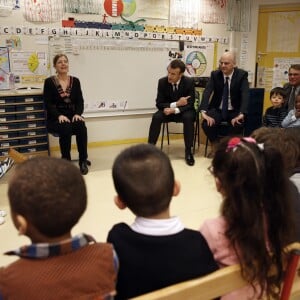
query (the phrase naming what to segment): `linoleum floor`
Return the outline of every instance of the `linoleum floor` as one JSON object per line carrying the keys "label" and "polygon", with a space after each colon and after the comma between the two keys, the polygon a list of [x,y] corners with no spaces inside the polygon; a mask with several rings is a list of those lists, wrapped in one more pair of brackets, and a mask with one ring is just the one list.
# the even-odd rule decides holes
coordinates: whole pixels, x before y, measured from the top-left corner
{"label": "linoleum floor", "polygon": [[[184,146],[182,140],[173,140],[169,146],[164,146],[164,150],[170,157],[175,174],[176,179],[181,183],[181,190],[180,194],[172,199],[171,206],[171,214],[179,216],[187,228],[198,229],[204,220],[218,215],[219,208],[221,201],[220,195],[216,192],[214,180],[207,169],[210,164],[211,160],[203,156],[203,145],[195,152],[195,159],[196,163],[193,167],[187,166],[184,160]],[[108,232],[115,223],[122,222],[126,222],[129,224],[134,221],[134,216],[128,209],[120,210],[115,206],[113,200],[115,193],[111,173],[111,167],[116,156],[123,149],[130,146],[132,144],[121,144],[123,145],[106,146],[89,149],[89,158],[92,163],[89,173],[84,177],[87,185],[88,193],[88,204],[87,209],[77,225],[72,229],[72,234],[77,234],[82,232],[90,234],[98,241],[105,241]],[[10,217],[7,194],[7,180],[13,171],[13,167],[5,176],[0,179],[0,209],[7,211],[6,222],[0,226],[0,265],[6,265],[17,258],[3,255],[3,252],[17,248],[22,245],[31,243],[28,238],[23,236],[18,236],[18,232],[14,227]],[[52,156],[59,156],[59,153],[53,152]],[[71,154],[76,158],[76,151]],[[151,188],[151,182],[148,187]]]}

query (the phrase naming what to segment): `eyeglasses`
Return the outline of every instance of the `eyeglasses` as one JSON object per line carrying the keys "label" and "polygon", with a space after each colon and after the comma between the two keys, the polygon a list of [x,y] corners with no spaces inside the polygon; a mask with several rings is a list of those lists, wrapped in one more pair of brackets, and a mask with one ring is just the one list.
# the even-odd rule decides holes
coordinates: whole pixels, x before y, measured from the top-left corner
{"label": "eyeglasses", "polygon": [[206,169],[212,174],[210,175],[214,175],[214,169],[212,165],[211,165]]}
{"label": "eyeglasses", "polygon": [[300,73],[290,73],[287,75],[291,77],[292,76],[297,77],[295,76],[300,76]]}

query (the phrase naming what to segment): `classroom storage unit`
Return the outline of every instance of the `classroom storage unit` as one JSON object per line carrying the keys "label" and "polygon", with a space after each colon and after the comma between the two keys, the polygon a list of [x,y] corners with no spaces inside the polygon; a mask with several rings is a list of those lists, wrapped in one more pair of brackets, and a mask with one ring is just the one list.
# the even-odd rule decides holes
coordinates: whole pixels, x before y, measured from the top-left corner
{"label": "classroom storage unit", "polygon": [[46,115],[42,93],[31,91],[21,92],[7,91],[5,92],[0,92],[0,158],[8,156],[9,148],[13,148],[23,154],[31,156],[40,155],[49,155],[49,144],[46,126]]}

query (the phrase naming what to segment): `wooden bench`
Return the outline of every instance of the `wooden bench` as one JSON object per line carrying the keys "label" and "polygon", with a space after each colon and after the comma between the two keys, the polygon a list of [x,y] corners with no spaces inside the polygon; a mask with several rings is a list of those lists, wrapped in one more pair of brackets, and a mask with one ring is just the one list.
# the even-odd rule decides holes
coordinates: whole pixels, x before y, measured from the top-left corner
{"label": "wooden bench", "polygon": [[[248,285],[246,281],[241,277],[239,265],[233,265],[221,269],[203,277],[183,282],[149,293],[134,298],[131,300],[205,300],[214,299],[233,291]],[[290,253],[288,262],[286,267],[285,278],[282,289],[280,300],[286,300],[290,299],[296,300],[300,300],[300,266],[299,262],[300,254],[300,243],[293,243],[287,247],[287,251]]]}

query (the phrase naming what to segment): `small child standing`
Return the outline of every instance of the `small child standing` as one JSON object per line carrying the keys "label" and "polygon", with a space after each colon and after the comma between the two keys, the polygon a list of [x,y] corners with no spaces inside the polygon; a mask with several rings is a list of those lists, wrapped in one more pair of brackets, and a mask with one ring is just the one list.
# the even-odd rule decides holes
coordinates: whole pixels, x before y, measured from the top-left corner
{"label": "small child standing", "polygon": [[114,200],[116,205],[121,209],[129,208],[137,217],[132,225],[121,223],[114,225],[108,236],[108,242],[113,243],[120,261],[120,269],[118,274],[116,299],[127,299],[183,281],[205,275],[218,269],[211,252],[203,236],[197,231],[185,228],[178,217],[171,217],[169,208],[172,196],[178,196],[180,189],[180,185],[174,178],[174,173],[168,156],[159,149],[150,144],[140,144],[126,149],[118,155],[113,165],[112,175],[117,195]]}
{"label": "small child standing", "polygon": [[271,90],[270,95],[270,100],[272,104],[272,106],[268,108],[267,109],[263,117],[263,126],[268,127],[281,127],[281,124],[283,120],[286,116],[287,114],[287,110],[284,106],[286,95],[286,93],[284,89],[280,87],[276,87]]}
{"label": "small child standing", "polygon": [[9,181],[8,190],[9,203],[14,224],[20,235],[25,235],[31,239],[32,244],[25,246],[13,251],[6,252],[7,255],[15,255],[21,257],[10,265],[0,268],[0,299],[30,299],[35,300],[46,299],[111,299],[115,291],[115,284],[118,262],[112,245],[107,243],[97,243],[90,235],[82,234],[71,237],[71,230],[85,211],[87,203],[87,194],[85,182],[78,168],[68,161],[61,159],[41,156],[27,160],[16,166]]}
{"label": "small child standing", "polygon": [[282,122],[282,127],[286,128],[295,127],[300,127],[300,94],[297,94],[295,98],[295,105],[294,109],[290,110],[288,114]]}

